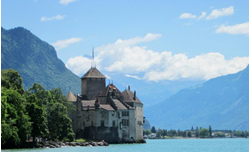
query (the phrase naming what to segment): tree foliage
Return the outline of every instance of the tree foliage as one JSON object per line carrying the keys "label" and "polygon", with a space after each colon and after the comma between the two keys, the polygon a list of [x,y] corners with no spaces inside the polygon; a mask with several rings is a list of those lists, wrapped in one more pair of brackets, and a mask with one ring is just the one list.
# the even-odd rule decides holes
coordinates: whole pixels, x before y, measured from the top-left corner
{"label": "tree foliage", "polygon": [[156,130],[154,125],[151,129],[152,134],[153,133],[156,133]]}
{"label": "tree foliage", "polygon": [[49,132],[48,131],[47,120],[45,110],[44,111],[43,106],[41,102],[41,101],[38,100],[34,94],[27,97],[27,104],[26,108],[31,119],[30,121],[32,122],[32,130],[31,135],[35,140],[35,137],[45,137],[47,136]]}
{"label": "tree foliage", "polygon": [[72,141],[74,140],[74,134],[72,129],[71,122],[70,118],[68,118],[67,113],[67,107],[60,103],[56,103],[51,107],[50,112],[48,119],[48,122],[50,134],[50,138],[56,140],[65,140],[64,138],[66,138],[66,140]]}
{"label": "tree foliage", "polygon": [[28,91],[24,91],[22,82],[22,78],[20,76],[17,71],[11,69],[9,70],[2,70],[1,75],[1,82],[2,80],[1,89],[1,145],[4,146],[8,145],[11,147],[20,145],[21,142],[25,142],[30,136],[34,137],[41,137],[45,138],[49,137],[53,140],[59,140],[70,141],[74,140],[74,134],[72,128],[72,123],[70,119],[67,115],[67,109],[73,112],[77,108],[72,104],[71,104],[63,94],[60,88],[56,88],[48,91],[44,89],[42,85],[35,83]]}
{"label": "tree foliage", "polygon": [[2,101],[1,102],[3,106],[3,112],[4,114],[0,117],[2,118],[1,122],[3,127],[1,128],[2,136],[3,139],[2,144],[6,143],[15,144],[15,145],[20,144],[21,141],[25,141],[28,135],[30,134],[31,126],[30,118],[27,113],[25,107],[25,102],[24,98],[20,93],[15,90],[11,89],[7,89],[3,87],[1,88],[1,97]]}
{"label": "tree foliage", "polygon": [[209,135],[209,130],[205,128],[202,128],[199,132],[200,137],[208,137]]}
{"label": "tree foliage", "polygon": [[209,129],[209,136],[212,137],[212,128],[210,124]]}
{"label": "tree foliage", "polygon": [[19,73],[18,72],[18,71],[11,69],[7,69],[5,70],[1,70],[1,87],[4,87],[8,89],[12,89],[15,90],[21,94],[25,93],[24,92],[23,85],[23,81]]}

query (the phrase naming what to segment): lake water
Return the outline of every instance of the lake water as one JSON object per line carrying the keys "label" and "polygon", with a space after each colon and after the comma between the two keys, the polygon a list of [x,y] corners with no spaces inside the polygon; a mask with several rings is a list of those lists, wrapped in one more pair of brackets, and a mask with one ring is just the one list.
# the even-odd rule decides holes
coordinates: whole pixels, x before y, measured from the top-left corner
{"label": "lake water", "polygon": [[16,152],[67,152],[71,151],[76,152],[248,152],[249,150],[249,139],[237,138],[234,139],[163,139],[149,140],[145,140],[148,142],[145,144],[119,144],[111,145],[107,147],[68,147],[52,149],[48,148],[44,149],[26,149],[6,150],[2,150],[6,152],[8,151],[11,152],[11,151]]}

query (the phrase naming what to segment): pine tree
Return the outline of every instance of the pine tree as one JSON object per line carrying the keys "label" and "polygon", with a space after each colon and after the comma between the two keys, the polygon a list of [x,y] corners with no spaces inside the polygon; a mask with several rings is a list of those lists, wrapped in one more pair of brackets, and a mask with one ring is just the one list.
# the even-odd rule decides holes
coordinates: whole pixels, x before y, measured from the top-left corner
{"label": "pine tree", "polygon": [[209,129],[209,134],[211,138],[212,136],[212,129],[210,124]]}

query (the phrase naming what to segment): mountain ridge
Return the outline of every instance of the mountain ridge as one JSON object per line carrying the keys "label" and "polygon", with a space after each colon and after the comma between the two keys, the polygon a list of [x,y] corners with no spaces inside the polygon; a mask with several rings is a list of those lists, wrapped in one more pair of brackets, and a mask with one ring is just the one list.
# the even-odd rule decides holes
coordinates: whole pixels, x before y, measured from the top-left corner
{"label": "mountain ridge", "polygon": [[249,116],[249,71],[249,64],[244,70],[237,73],[219,77],[211,79],[200,85],[181,90],[174,95],[168,98],[164,101],[156,105],[149,108],[145,109],[146,118],[150,121],[151,125],[158,126],[162,128],[175,129],[188,129],[194,126],[198,126],[207,127],[211,124],[214,129],[225,129],[248,130],[249,122],[248,118]]}
{"label": "mountain ridge", "polygon": [[33,85],[34,82],[39,83],[47,89],[50,89],[58,87],[62,88],[64,95],[70,90],[76,93],[80,93],[80,78],[67,69],[64,64],[57,56],[57,54],[53,46],[44,41],[43,41],[33,34],[28,30],[22,27],[18,27],[13,29],[6,30],[1,26],[1,51],[1,69],[7,69],[11,68],[18,71],[22,77],[24,84],[24,88],[27,89]]}

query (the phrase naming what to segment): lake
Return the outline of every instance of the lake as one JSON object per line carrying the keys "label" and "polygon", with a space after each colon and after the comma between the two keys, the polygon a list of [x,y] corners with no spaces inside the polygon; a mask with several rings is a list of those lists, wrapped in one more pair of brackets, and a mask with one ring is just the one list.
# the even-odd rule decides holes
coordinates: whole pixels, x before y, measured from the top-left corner
{"label": "lake", "polygon": [[9,152],[43,152],[47,151],[52,152],[66,152],[70,151],[77,152],[153,152],[162,152],[166,151],[171,152],[248,152],[249,150],[249,139],[241,138],[235,138],[231,139],[164,139],[146,140],[148,144],[117,144],[111,145],[107,147],[68,147],[52,149],[47,148],[45,149],[22,149],[8,150],[4,150],[2,151]]}

